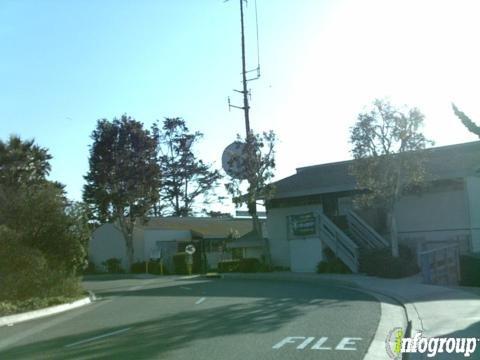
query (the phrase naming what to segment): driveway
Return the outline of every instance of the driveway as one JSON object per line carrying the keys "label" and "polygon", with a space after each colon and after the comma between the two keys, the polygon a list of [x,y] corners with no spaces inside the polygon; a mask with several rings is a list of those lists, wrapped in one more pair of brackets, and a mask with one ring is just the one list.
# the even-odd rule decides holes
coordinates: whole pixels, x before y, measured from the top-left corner
{"label": "driveway", "polygon": [[149,278],[134,276],[105,277],[99,276],[90,278],[84,282],[85,287],[95,292],[99,299],[92,304],[69,312],[0,329],[0,359],[91,359],[96,358],[129,359],[311,359],[362,359],[375,333],[380,315],[380,305],[373,297],[352,289],[337,287],[333,283],[315,284],[289,282],[223,279],[205,279],[173,276]]}

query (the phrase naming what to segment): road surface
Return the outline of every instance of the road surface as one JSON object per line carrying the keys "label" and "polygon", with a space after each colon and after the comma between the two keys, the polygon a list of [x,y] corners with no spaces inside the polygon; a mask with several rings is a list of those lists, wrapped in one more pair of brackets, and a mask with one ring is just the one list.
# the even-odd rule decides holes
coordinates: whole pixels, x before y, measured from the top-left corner
{"label": "road surface", "polygon": [[57,315],[0,328],[0,359],[243,359],[363,359],[375,333],[380,315],[380,304],[372,297],[359,291],[335,286],[331,283],[317,284],[272,281],[205,279],[174,276],[150,278],[139,278],[135,276],[107,277],[98,276],[84,282],[86,288],[95,292],[100,297],[93,304]]}

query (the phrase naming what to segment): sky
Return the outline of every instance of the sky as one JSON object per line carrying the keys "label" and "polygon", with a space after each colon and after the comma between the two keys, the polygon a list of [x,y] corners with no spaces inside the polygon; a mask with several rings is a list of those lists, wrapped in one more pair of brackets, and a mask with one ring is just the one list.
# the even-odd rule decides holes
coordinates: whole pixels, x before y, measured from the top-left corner
{"label": "sky", "polygon": [[[53,156],[50,178],[65,184],[70,199],[81,200],[83,177],[88,171],[90,136],[99,118],[113,119],[125,113],[150,126],[154,121],[169,117],[183,117],[191,130],[204,132],[204,138],[197,148],[198,156],[220,168],[222,150],[245,130],[242,110],[228,109],[227,98],[231,98],[232,104],[241,105],[241,97],[233,89],[241,89],[240,22],[239,1],[207,0],[67,0],[0,0],[0,139],[5,140],[13,133],[27,139],[33,138]],[[297,167],[351,159],[349,132],[360,112],[365,111],[375,98],[387,98],[398,106],[418,107],[425,115],[424,133],[439,146],[477,140],[474,134],[468,132],[450,110],[452,101],[473,119],[480,123],[480,50],[478,46],[480,2],[464,0],[399,0],[257,0],[261,78],[248,84],[251,91],[251,126],[254,131],[274,130],[279,138],[276,148],[276,180],[293,174]],[[247,65],[250,70],[256,68],[258,59],[255,27],[255,0],[249,0],[245,12]],[[230,204],[219,204],[211,207],[222,210]]]}

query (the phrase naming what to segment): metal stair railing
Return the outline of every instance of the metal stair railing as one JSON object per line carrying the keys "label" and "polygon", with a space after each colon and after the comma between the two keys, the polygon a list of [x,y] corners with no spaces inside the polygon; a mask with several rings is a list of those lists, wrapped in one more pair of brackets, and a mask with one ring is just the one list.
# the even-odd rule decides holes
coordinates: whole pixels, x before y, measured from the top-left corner
{"label": "metal stair railing", "polygon": [[318,218],[319,220],[320,235],[323,242],[334,252],[336,256],[342,260],[345,264],[353,273],[357,273],[359,268],[359,247],[340,229],[326,216],[324,214],[320,213]]}
{"label": "metal stair railing", "polygon": [[347,214],[347,219],[349,226],[349,228],[356,240],[360,242],[364,245],[370,248],[380,248],[389,246],[389,243],[359,216],[355,212],[351,210]]}

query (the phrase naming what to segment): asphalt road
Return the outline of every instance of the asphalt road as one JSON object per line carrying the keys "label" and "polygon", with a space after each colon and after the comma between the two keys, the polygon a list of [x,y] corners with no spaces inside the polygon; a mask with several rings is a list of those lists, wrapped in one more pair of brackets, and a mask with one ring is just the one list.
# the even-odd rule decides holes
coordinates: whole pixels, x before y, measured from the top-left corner
{"label": "asphalt road", "polygon": [[188,359],[362,359],[375,333],[380,315],[380,304],[372,297],[363,293],[329,284],[321,285],[288,282],[212,279],[189,279],[177,277],[163,277],[150,279],[124,278],[107,279],[98,276],[94,281],[86,281],[85,285],[101,298],[93,304],[58,315],[0,328],[0,359]]}

